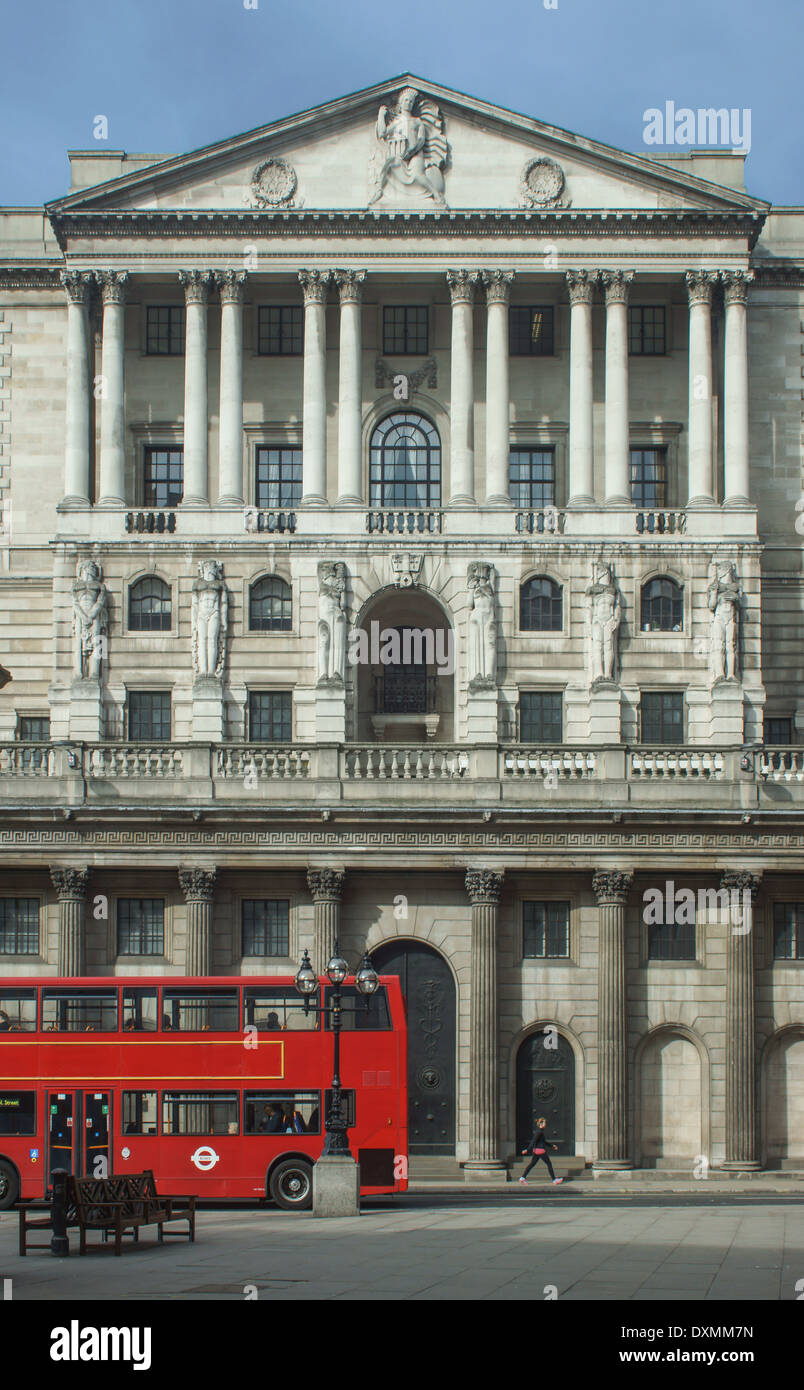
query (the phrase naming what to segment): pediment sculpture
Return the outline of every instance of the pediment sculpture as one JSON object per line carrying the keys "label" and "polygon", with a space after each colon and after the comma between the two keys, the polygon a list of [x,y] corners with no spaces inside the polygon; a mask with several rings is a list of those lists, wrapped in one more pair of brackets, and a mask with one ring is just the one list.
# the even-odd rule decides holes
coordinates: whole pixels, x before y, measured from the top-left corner
{"label": "pediment sculpture", "polygon": [[440,206],[445,206],[445,187],[444,172],[448,157],[448,145],[444,129],[444,122],[437,103],[411,87],[402,89],[393,112],[386,104],[380,107],[375,131],[382,150],[373,155],[370,166],[371,189],[370,206],[385,196],[400,201],[425,198]]}

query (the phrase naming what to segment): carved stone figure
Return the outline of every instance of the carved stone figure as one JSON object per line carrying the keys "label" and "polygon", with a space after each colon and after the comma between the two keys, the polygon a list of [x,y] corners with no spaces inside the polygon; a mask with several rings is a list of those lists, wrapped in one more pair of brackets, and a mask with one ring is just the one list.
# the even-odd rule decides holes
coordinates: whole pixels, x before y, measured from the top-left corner
{"label": "carved stone figure", "polygon": [[319,599],[318,642],[318,683],[329,683],[342,684],[344,680],[346,646],[347,616],[344,610],[346,583],[346,566],[341,562],[321,562],[318,567]]}
{"label": "carved stone figure", "polygon": [[73,602],[73,673],[79,678],[100,680],[102,658],[106,655],[106,647],[108,627],[108,590],[103,582],[101,566],[93,559],[78,562],[77,577],[72,586]]}
{"label": "carved stone figure", "polygon": [[376,170],[370,204],[378,201],[388,186],[392,192],[430,197],[436,204],[444,205],[444,168],[447,161],[448,147],[441,115],[438,106],[431,98],[421,97],[415,88],[405,88],[400,94],[392,115],[386,105],[381,106],[376,126],[376,134],[383,147],[383,163]]}
{"label": "carved stone figure", "polygon": [[594,561],[592,568],[592,581],[586,591],[588,603],[587,614],[587,626],[590,682],[601,680],[612,681],[616,679],[618,648],[618,633],[621,621],[621,600],[611,566]]}
{"label": "carved stone figure", "polygon": [[492,688],[496,682],[496,628],[494,608],[494,573],[492,565],[481,562],[472,562],[467,569],[467,585],[472,606],[468,618],[468,671],[470,691]]}
{"label": "carved stone figure", "polygon": [[198,578],[193,582],[192,600],[193,668],[197,677],[221,677],[225,661],[228,620],[228,592],[223,579],[223,565],[213,560],[204,560],[198,563]]}
{"label": "carved stone figure", "polygon": [[731,563],[716,564],[707,594],[708,606],[711,613],[710,656],[710,676],[713,684],[722,679],[736,679],[738,671],[740,586],[735,566]]}

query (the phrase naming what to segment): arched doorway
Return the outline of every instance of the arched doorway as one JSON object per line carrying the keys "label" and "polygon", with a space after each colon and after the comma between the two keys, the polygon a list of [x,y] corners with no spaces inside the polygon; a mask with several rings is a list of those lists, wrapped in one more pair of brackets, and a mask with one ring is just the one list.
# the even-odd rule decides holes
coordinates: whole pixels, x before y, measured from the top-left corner
{"label": "arched doorway", "polygon": [[385,588],[372,595],[362,609],[350,639],[355,741],[385,744],[452,743],[455,737],[455,632],[441,603],[424,588],[411,585]]}
{"label": "arched doorway", "polygon": [[798,1165],[804,1158],[804,1035],[796,1030],[783,1032],[773,1040],[767,1054],[765,1076],[766,1104],[766,1142],[768,1167],[782,1166],[794,1159]]}
{"label": "arched doorway", "polygon": [[695,1044],[688,1038],[670,1030],[662,1030],[647,1040],[640,1058],[639,1073],[640,1099],[639,1150],[641,1167],[686,1167],[700,1155],[703,1149],[701,1057]]}
{"label": "arched doorway", "polygon": [[408,1041],[408,1078],[409,1152],[414,1155],[452,1155],[455,1150],[456,1082],[456,1003],[453,977],[443,957],[431,947],[417,941],[398,941],[380,947],[371,954],[374,965],[379,974],[398,974],[407,1005]]}
{"label": "arched doorway", "polygon": [[524,1040],[517,1053],[516,1070],[516,1146],[518,1154],[526,1147],[533,1134],[535,1118],[546,1118],[548,1137],[557,1144],[559,1155],[573,1155],[575,1151],[575,1060],[571,1045],[565,1038],[551,1030],[539,1030]]}

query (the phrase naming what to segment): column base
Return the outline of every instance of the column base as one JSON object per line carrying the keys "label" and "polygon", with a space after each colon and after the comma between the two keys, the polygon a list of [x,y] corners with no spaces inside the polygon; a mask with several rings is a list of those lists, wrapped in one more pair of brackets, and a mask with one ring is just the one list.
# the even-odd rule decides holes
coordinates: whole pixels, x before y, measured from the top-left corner
{"label": "column base", "polygon": [[303,495],[298,507],[302,508],[310,508],[327,507],[328,503],[326,497],[316,494]]}
{"label": "column base", "polygon": [[125,507],[124,499],[114,496],[100,498],[95,504],[96,509],[115,509]]}
{"label": "column base", "polygon": [[594,497],[590,495],[579,495],[570,498],[566,505],[566,510],[578,510],[582,509],[587,510],[591,509],[600,510],[600,505]]}
{"label": "column base", "polygon": [[[232,495],[222,495],[217,498],[216,507],[228,507],[240,509],[245,508],[245,503],[243,498]],[[255,507],[253,510],[260,510]]]}
{"label": "column base", "polygon": [[58,504],[57,511],[88,511],[92,508],[88,497],[76,495],[66,495]]}
{"label": "column base", "polygon": [[740,495],[736,495],[725,498],[722,505],[724,509],[748,511],[756,512],[757,508],[748,496]]}
{"label": "column base", "polygon": [[208,498],[197,496],[185,496],[177,506],[181,509],[210,509],[210,503]]}
{"label": "column base", "polygon": [[630,498],[622,494],[620,495],[607,496],[604,503],[605,507],[620,510],[624,508],[630,510],[635,509]]}
{"label": "column base", "polygon": [[491,494],[486,496],[485,501],[485,506],[500,507],[504,507],[513,509],[510,497],[500,494]]}
{"label": "column base", "polygon": [[705,495],[700,495],[689,499],[686,505],[686,510],[700,510],[711,509],[717,505],[713,496]]}
{"label": "column base", "polygon": [[508,1166],[500,1161],[488,1160],[479,1160],[477,1161],[466,1161],[461,1165],[464,1173],[464,1178],[467,1183],[477,1182],[482,1183],[494,1183],[504,1184],[509,1181]]}
{"label": "column base", "polygon": [[364,499],[357,495],[348,494],[337,497],[335,505],[340,506],[358,508],[365,506]]}
{"label": "column base", "polygon": [[633,1164],[631,1160],[594,1160],[592,1166],[593,1178],[611,1176],[621,1176],[625,1174],[630,1176],[633,1172]]}
{"label": "column base", "polygon": [[360,1176],[359,1167],[352,1156],[323,1156],[313,1166],[313,1184],[312,1207],[313,1215],[319,1217],[358,1216],[360,1212]]}
{"label": "column base", "polygon": [[447,505],[450,508],[470,508],[474,509],[478,506],[475,498],[467,494],[458,494],[449,498]]}
{"label": "column base", "polygon": [[757,1172],[762,1171],[762,1164],[757,1160],[725,1160],[719,1166],[720,1170],[734,1173],[749,1172]]}

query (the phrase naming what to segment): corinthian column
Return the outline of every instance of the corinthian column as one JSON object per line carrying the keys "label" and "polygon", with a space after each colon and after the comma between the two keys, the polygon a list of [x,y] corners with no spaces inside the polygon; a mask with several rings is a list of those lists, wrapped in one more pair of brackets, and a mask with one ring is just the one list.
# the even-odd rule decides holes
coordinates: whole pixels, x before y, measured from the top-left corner
{"label": "corinthian column", "polygon": [[727,953],[726,1044],[726,1108],[725,1169],[754,1170],[759,1168],[757,1137],[757,1076],[755,1012],[754,905],[761,877],[746,871],[728,870],[723,872],[720,887],[730,895]]}
{"label": "corinthian column", "polygon": [[748,355],[747,332],[747,297],[749,284],[754,278],[752,271],[720,272],[724,285],[725,313],[724,401],[725,506],[750,506],[749,475]]}
{"label": "corinthian column", "polygon": [[308,887],[314,902],[314,940],[313,967],[319,973],[324,973],[327,965],[334,952],[336,942],[340,934],[342,901],[345,883],[345,871],[326,868],[307,870]]}
{"label": "corinthian column", "polygon": [[122,506],[125,502],[124,377],[125,331],[125,297],[128,272],[108,270],[97,273],[97,278],[101,286],[103,307],[101,368],[103,391],[101,399],[100,505]]}
{"label": "corinthian column", "polygon": [[498,1176],[505,1180],[505,1165],[499,1160],[499,1118],[496,957],[498,907],[503,884],[503,874],[485,869],[471,869],[466,872],[465,885],[472,907],[470,1020],[470,1127],[469,1160],[463,1165],[468,1180],[475,1176]]}
{"label": "corinthian column", "polygon": [[629,398],[629,363],[628,298],[633,272],[619,270],[612,272],[604,272],[601,277],[605,288],[606,317],[605,364],[605,501],[611,505],[630,505]]}
{"label": "corinthian column", "polygon": [[514,271],[493,270],[481,272],[486,291],[487,309],[486,410],[486,504],[507,505],[510,500],[509,476],[510,438],[510,421],[508,309]]}
{"label": "corinthian column", "polygon": [[474,410],[473,366],[474,352],[473,321],[473,300],[479,273],[463,269],[446,273],[452,303],[451,337],[450,434],[450,500],[451,504],[474,504],[474,449],[473,432]]}
{"label": "corinthian column", "polygon": [[303,471],[302,502],[325,506],[327,499],[326,468],[326,303],[331,271],[299,271],[299,280],[303,288],[304,301],[303,430]]}
{"label": "corinthian column", "polygon": [[183,443],[184,473],[183,506],[209,506],[208,455],[208,328],[207,315],[209,288],[212,277],[210,271],[179,271],[179,279],[185,290],[186,314],[184,419],[184,439]]}
{"label": "corinthian column", "polygon": [[713,503],[712,342],[711,312],[713,287],[718,277],[715,271],[687,271],[685,277],[688,289],[689,307],[689,368],[688,405],[689,505],[706,505]]}
{"label": "corinthian column", "polygon": [[56,972],[58,976],[69,977],[83,976],[86,972],[85,933],[84,919],[90,872],[88,868],[83,869],[51,867],[50,871],[51,879],[58,895],[59,919]]}
{"label": "corinthian column", "polygon": [[208,869],[196,868],[178,871],[179,883],[187,904],[187,917],[185,963],[185,974],[189,976],[205,976],[211,974],[212,947],[213,907],[217,871],[215,867]]}
{"label": "corinthian column", "polygon": [[627,1122],[626,982],[625,971],[625,911],[628,893],[633,877],[632,872],[597,871],[592,879],[599,910],[598,957],[598,1134],[596,1168],[607,1170],[622,1170],[632,1167],[628,1149]]}
{"label": "corinthian column", "polygon": [[215,273],[215,279],[219,287],[221,306],[220,398],[219,413],[219,462],[218,503],[226,505],[243,505],[243,296],[247,272],[229,269]]}
{"label": "corinthian column", "polygon": [[82,508],[89,506],[90,485],[89,382],[89,325],[88,304],[94,277],[92,272],[69,272],[61,272],[60,278],[68,296],[65,442],[65,492],[61,506]]}
{"label": "corinthian column", "polygon": [[570,336],[570,410],[569,433],[569,505],[581,506],[594,504],[593,403],[593,358],[592,313],[594,291],[598,276],[597,271],[580,270],[566,272],[571,309]]}
{"label": "corinthian column", "polygon": [[340,310],[338,448],[338,505],[359,505],[363,504],[362,469],[362,347],[361,324],[363,284],[365,280],[365,271],[347,270],[335,272],[334,278],[339,290]]}

